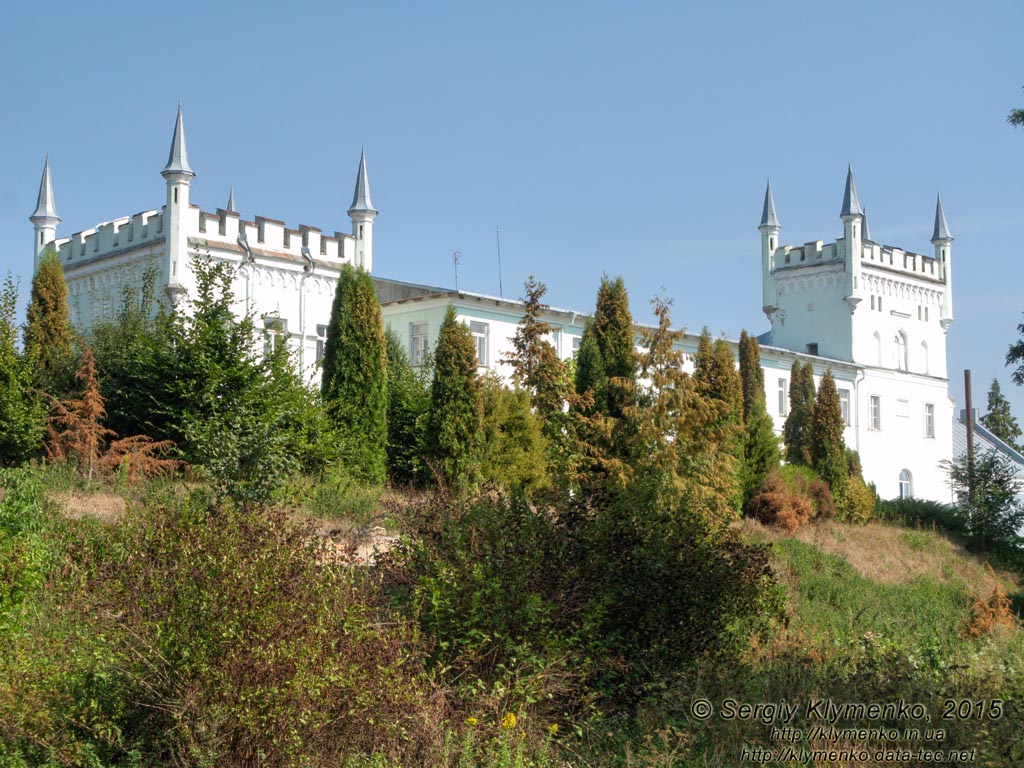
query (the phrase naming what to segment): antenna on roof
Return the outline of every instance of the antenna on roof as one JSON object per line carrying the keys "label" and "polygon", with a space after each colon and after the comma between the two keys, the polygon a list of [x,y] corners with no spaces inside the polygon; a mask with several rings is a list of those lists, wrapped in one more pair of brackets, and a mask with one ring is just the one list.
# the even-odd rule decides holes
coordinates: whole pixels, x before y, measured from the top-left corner
{"label": "antenna on roof", "polygon": [[500,240],[500,226],[496,225],[497,262],[498,266],[499,288],[499,297],[503,298],[501,263]]}
{"label": "antenna on roof", "polygon": [[454,251],[452,256],[454,268],[455,276],[455,291],[458,292],[458,265],[461,258],[461,254],[458,250]]}

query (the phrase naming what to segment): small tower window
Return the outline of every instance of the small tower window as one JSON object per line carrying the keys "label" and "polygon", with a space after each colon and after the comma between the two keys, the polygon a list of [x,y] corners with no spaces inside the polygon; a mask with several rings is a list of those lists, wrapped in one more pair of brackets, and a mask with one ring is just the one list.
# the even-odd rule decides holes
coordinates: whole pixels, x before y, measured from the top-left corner
{"label": "small tower window", "polygon": [[359,230],[359,237],[362,238],[364,234],[363,227],[362,223],[361,225],[360,223]]}
{"label": "small tower window", "polygon": [[173,191],[173,201],[176,205],[178,202],[178,190],[176,187]]}

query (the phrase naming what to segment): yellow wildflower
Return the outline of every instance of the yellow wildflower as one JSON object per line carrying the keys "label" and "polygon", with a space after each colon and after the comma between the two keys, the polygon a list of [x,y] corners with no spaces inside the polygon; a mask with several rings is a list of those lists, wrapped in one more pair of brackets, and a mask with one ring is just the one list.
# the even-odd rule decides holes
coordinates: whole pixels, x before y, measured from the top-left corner
{"label": "yellow wildflower", "polygon": [[478,722],[477,718],[473,717],[469,717],[466,722],[470,726],[475,726]]}
{"label": "yellow wildflower", "polygon": [[558,731],[558,727],[557,723],[552,723],[549,727],[549,736],[555,736]]}
{"label": "yellow wildflower", "polygon": [[516,723],[516,718],[515,713],[509,712],[502,718],[501,725],[502,729],[510,729],[515,727]]}

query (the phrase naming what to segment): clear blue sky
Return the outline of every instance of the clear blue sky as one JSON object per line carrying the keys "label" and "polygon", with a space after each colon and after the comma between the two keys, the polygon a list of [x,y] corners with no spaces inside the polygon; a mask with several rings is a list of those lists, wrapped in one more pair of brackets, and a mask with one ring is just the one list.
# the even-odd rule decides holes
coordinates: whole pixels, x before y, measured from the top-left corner
{"label": "clear blue sky", "polygon": [[345,231],[360,147],[365,144],[375,207],[375,272],[383,276],[451,286],[453,252],[461,251],[460,288],[498,293],[494,227],[501,226],[504,294],[516,297],[530,272],[548,284],[551,304],[589,311],[602,272],[624,276],[637,320],[650,320],[648,300],[661,289],[675,300],[675,323],[735,338],[743,328],[762,333],[759,220],[766,176],[771,179],[785,243],[835,239],[842,232],[839,215],[847,162],[852,163],[874,240],[929,254],[936,191],[940,190],[954,242],[955,315],[948,339],[951,390],[962,404],[962,369],[972,368],[979,403],[996,375],[1024,422],[1024,390],[1011,384],[1002,360],[1024,311],[1024,134],[1004,122],[1011,107],[1024,107],[1020,30],[1024,28],[1024,2],[931,2],[818,2],[194,3],[17,3],[6,9],[0,54],[0,153],[0,277],[10,269],[26,294],[31,271],[31,214],[45,153],[50,152],[62,236],[164,203],[162,178],[177,102],[183,101],[190,158],[197,175],[191,198],[209,211],[224,204],[233,184],[241,213]]}

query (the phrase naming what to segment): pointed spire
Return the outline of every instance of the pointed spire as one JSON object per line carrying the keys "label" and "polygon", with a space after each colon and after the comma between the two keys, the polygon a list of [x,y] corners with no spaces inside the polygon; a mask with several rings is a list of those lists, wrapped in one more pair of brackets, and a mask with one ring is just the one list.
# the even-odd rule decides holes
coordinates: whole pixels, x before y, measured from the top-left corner
{"label": "pointed spire", "polygon": [[29,219],[34,222],[50,219],[58,222],[61,220],[55,209],[51,173],[47,155],[44,164],[44,168],[38,194],[37,206],[34,212]]}
{"label": "pointed spire", "polygon": [[169,155],[167,164],[161,172],[165,178],[172,174],[184,174],[194,177],[195,173],[189,165],[183,124],[182,106],[179,101],[177,116]]}
{"label": "pointed spire", "polygon": [[840,215],[841,217],[858,215],[863,216],[863,210],[858,199],[852,172],[852,164],[848,168],[848,172],[842,208]]}
{"label": "pointed spire", "polygon": [[863,212],[863,230],[862,237],[864,241],[869,241],[874,242],[871,237],[868,223],[868,219],[866,211],[866,207]]}
{"label": "pointed spire", "polygon": [[782,228],[776,215],[775,207],[769,178],[767,185],[761,221],[759,227],[769,227]]}
{"label": "pointed spire", "polygon": [[934,244],[941,241],[952,241],[953,237],[949,231],[941,201],[941,196],[937,194],[937,201],[934,228],[931,242]]}
{"label": "pointed spire", "polygon": [[352,203],[348,211],[349,214],[356,212],[371,212],[375,214],[379,212],[372,205],[370,189],[366,167],[365,154],[365,148],[362,148],[361,155],[357,175],[357,179]]}
{"label": "pointed spire", "polygon": [[236,204],[233,189],[233,185],[230,189],[226,209],[227,211],[237,213]]}

